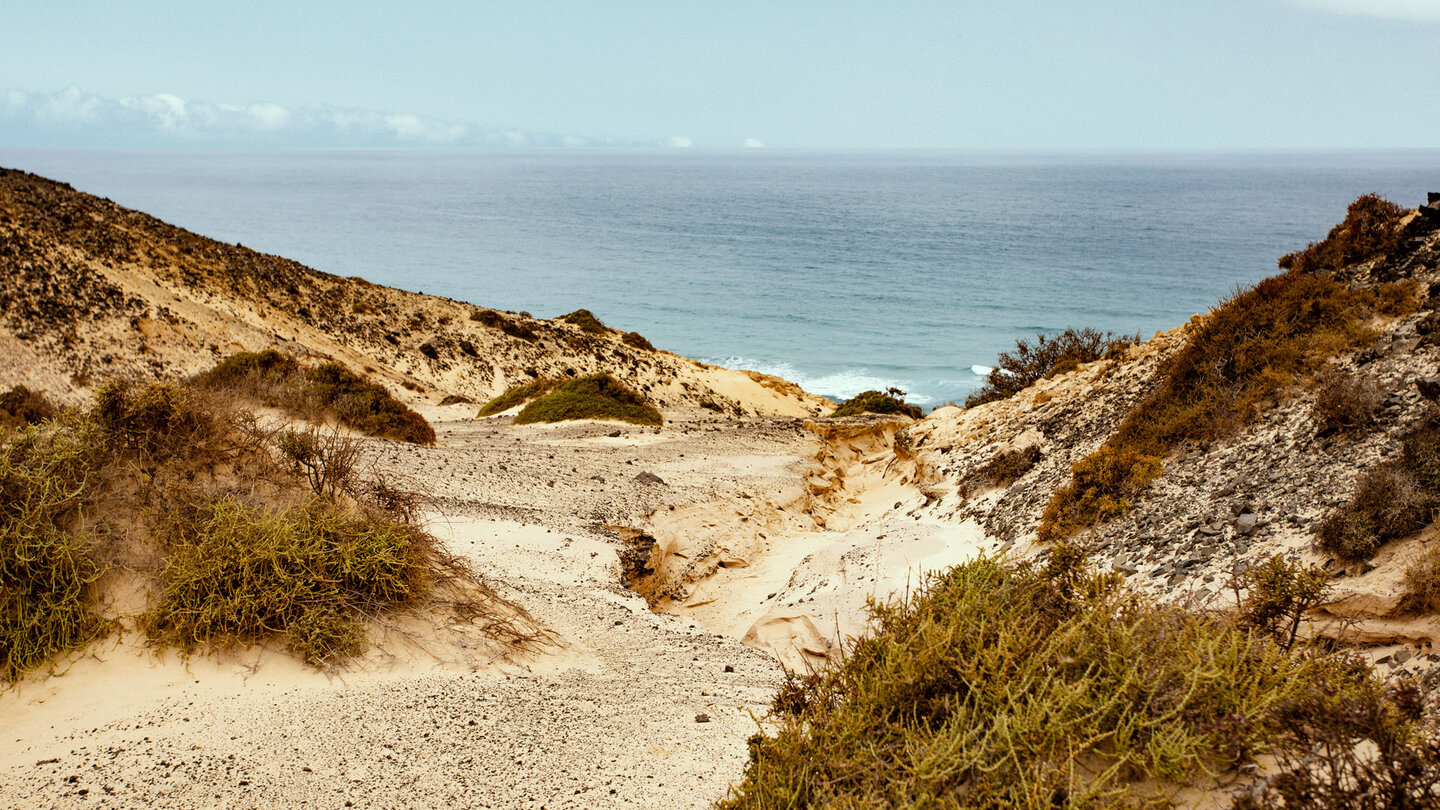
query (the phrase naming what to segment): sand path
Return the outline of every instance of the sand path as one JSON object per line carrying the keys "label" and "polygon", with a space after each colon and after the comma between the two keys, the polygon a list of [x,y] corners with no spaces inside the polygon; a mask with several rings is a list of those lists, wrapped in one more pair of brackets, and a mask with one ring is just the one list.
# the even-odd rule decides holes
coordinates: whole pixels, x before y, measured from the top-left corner
{"label": "sand path", "polygon": [[568,640],[571,649],[501,673],[403,666],[331,679],[273,657],[252,675],[243,664],[196,659],[188,671],[175,660],[159,665],[127,648],[101,651],[66,674],[7,696],[0,750],[0,805],[11,807],[348,807],[704,807],[723,794],[744,766],[746,738],[756,730],[750,712],[763,713],[780,675],[773,659],[736,641],[707,633],[686,619],[651,614],[642,600],[602,579],[611,544],[504,521],[471,520],[438,527],[458,552],[472,555],[543,622]]}

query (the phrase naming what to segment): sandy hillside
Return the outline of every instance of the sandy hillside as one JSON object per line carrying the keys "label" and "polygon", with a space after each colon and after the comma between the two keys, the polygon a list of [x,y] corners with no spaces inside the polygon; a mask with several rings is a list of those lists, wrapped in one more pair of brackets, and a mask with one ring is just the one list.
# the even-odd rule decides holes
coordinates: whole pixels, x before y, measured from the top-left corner
{"label": "sandy hillside", "polygon": [[464,302],[398,290],[311,269],[288,260],[211,240],[38,176],[0,168],[0,266],[6,268],[0,298],[0,387],[21,384],[75,402],[94,384],[110,376],[173,379],[200,372],[234,351],[279,348],[296,355],[332,358],[371,375],[408,402],[438,403],[448,396],[483,402],[511,386],[541,377],[564,378],[605,371],[647,395],[663,408],[705,404],[731,414],[813,415],[824,409],[824,401],[779,378],[705,365],[652,347],[638,334],[487,309]]}

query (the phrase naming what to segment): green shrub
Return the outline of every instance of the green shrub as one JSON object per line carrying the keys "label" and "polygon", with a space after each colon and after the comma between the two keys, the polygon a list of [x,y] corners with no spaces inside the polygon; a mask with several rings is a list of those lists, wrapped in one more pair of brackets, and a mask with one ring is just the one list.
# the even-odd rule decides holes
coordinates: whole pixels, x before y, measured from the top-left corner
{"label": "green shrub", "polygon": [[561,317],[562,321],[575,325],[586,333],[603,334],[610,331],[606,326],[587,309],[580,309]]}
{"label": "green shrub", "polygon": [[[1130,412],[1100,450],[1076,466],[1076,474],[1088,478],[1055,491],[1040,529],[1041,538],[1058,539],[1120,515],[1160,472],[1160,462],[1176,445],[1189,440],[1206,441],[1223,438],[1253,418],[1265,403],[1277,398],[1284,387],[1315,374],[1334,354],[1366,344],[1376,336],[1367,321],[1376,314],[1396,314],[1414,306],[1414,293],[1397,294],[1397,289],[1408,285],[1382,285],[1369,289],[1352,289],[1331,278],[1293,272],[1266,279],[1223,302],[1191,333],[1189,344],[1170,358],[1155,389]],[[1137,473],[1127,465],[1142,464]]]}
{"label": "green shrub", "polygon": [[662,415],[640,394],[630,389],[605,373],[558,383],[552,390],[530,403],[515,416],[515,424],[592,419],[621,421],[644,425],[659,425],[663,423]]}
{"label": "green shrub", "polygon": [[1357,562],[1371,558],[1384,543],[1416,532],[1432,521],[1440,504],[1440,417],[1431,412],[1409,430],[1402,441],[1400,452],[1361,476],[1349,501],[1323,521],[1317,529],[1317,547],[1347,562]]}
{"label": "green shrub", "polygon": [[1419,559],[1407,567],[1404,576],[1404,591],[1398,610],[1402,613],[1433,613],[1440,612],[1440,547],[1431,547],[1424,552]]}
{"label": "green shrub", "polygon": [[1038,445],[1029,445],[1018,449],[998,451],[991,459],[968,475],[961,483],[961,490],[966,496],[983,488],[1009,486],[1031,470],[1041,459],[1041,451]]}
{"label": "green shrub", "polygon": [[341,423],[368,435],[426,445],[435,443],[436,437],[433,429],[422,416],[394,398],[384,387],[350,371],[339,363],[329,362],[309,371],[307,375],[321,406],[333,412]]}
{"label": "green shrub", "polygon": [[371,436],[420,444],[434,444],[434,430],[422,416],[393,397],[385,387],[332,361],[313,368],[304,367],[294,358],[274,350],[261,352],[242,352],[225,358],[212,369],[195,377],[191,383],[201,388],[246,396],[267,406],[279,408],[302,418],[319,421],[330,415],[346,426]]}
{"label": "green shrub", "polygon": [[428,537],[412,529],[364,516],[350,516],[323,499],[287,509],[260,509],[228,496],[179,506],[168,520],[169,547],[153,604],[142,619],[151,642],[172,645],[189,654],[199,648],[258,642],[280,633],[310,664],[325,665],[357,650],[360,618],[416,600],[425,592],[430,580]]}
{"label": "green shrub", "polygon": [[1301,622],[1306,612],[1323,603],[1330,589],[1330,575],[1321,568],[1288,562],[1278,554],[1266,562],[1247,570],[1241,578],[1241,585],[1248,590],[1245,597],[1239,604],[1239,613],[1242,624],[1256,629],[1272,637],[1287,651],[1292,649],[1297,639]]}
{"label": "green shrub", "polygon": [[996,366],[987,376],[985,384],[966,399],[965,404],[967,408],[988,402],[1007,398],[1042,379],[1071,371],[1086,363],[1116,355],[1140,341],[1140,335],[1118,336],[1088,328],[1078,329],[1070,328],[1057,335],[1037,334],[1034,344],[1023,338],[1018,340],[1015,350],[999,354]]}
{"label": "green shrub", "polygon": [[903,399],[905,392],[897,388],[890,388],[884,393],[872,390],[862,392],[840,404],[830,416],[836,417],[853,416],[865,413],[888,414],[902,414],[915,419],[923,418],[922,408],[905,403]]}
{"label": "green shrub", "polygon": [[1193,615],[1125,592],[1116,579],[1084,571],[1081,555],[1062,545],[1048,564],[1011,566],[983,557],[934,577],[918,596],[903,604],[872,604],[874,635],[857,640],[840,667],[788,684],[776,701],[778,732],[753,738],[747,776],[721,808],[834,807],[1097,808],[1166,803],[1160,784],[1204,783],[1214,774],[1285,743],[1307,752],[1306,740],[1287,741],[1281,709],[1331,686],[1345,694],[1364,694],[1369,682],[1342,663],[1314,653],[1293,654],[1220,618]]}
{"label": "green shrub", "polygon": [[1302,273],[1322,273],[1338,271],[1352,264],[1363,261],[1394,248],[1398,241],[1398,222],[1406,213],[1405,209],[1372,193],[1363,195],[1349,205],[1345,219],[1333,228],[1324,240],[1309,245],[1301,251],[1282,256],[1278,261],[1279,268]]}
{"label": "green shrub", "polygon": [[505,334],[530,342],[537,340],[538,336],[528,325],[515,321],[498,312],[491,310],[478,309],[471,312],[470,319],[480,323],[490,328],[498,330]]}
{"label": "green shrub", "polygon": [[223,419],[200,392],[170,383],[156,382],[139,385],[113,379],[101,385],[94,395],[90,416],[115,448],[125,452],[132,452],[147,460],[163,460],[175,458],[197,459],[227,453],[231,438]]}
{"label": "green shrub", "polygon": [[637,332],[631,331],[624,334],[622,338],[622,342],[635,348],[647,351],[656,351],[655,347],[647,339]]}
{"label": "green shrub", "polygon": [[540,396],[547,392],[557,385],[558,381],[546,378],[541,378],[528,383],[512,386],[500,395],[486,403],[478,412],[477,417],[484,417],[503,412]]}
{"label": "green shrub", "polygon": [[1372,379],[1328,368],[1316,380],[1316,398],[1312,408],[1312,416],[1321,434],[1326,434],[1367,428],[1373,424],[1381,401],[1379,388]]}
{"label": "green shrub", "polygon": [[32,391],[24,386],[18,385],[0,395],[0,428],[12,428],[35,424],[54,418],[58,412],[57,408],[40,393]]}
{"label": "green shrub", "polygon": [[86,422],[25,428],[5,438],[0,446],[0,681],[12,682],[61,653],[84,645],[104,631],[106,624],[96,609],[93,586],[105,569],[97,559],[91,528],[85,525],[81,509],[88,502],[90,479],[97,473],[100,439]]}

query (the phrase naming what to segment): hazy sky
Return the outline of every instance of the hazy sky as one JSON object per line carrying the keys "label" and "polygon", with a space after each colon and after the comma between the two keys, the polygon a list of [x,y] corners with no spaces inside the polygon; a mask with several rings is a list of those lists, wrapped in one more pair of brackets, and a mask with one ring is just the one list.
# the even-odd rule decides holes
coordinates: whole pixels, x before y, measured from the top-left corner
{"label": "hazy sky", "polygon": [[0,24],[0,145],[196,143],[634,143],[736,147],[746,144],[786,147],[1293,147],[1440,146],[1440,0],[951,0],[947,2],[803,2],[732,0],[725,2],[371,2],[95,2],[7,0]]}

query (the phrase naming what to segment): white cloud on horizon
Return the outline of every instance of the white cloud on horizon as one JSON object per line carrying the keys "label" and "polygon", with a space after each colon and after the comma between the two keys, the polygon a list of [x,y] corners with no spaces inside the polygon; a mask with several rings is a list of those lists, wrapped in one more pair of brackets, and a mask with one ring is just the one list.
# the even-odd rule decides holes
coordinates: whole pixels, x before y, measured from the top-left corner
{"label": "white cloud on horizon", "polygon": [[492,128],[398,112],[382,112],[315,104],[296,108],[265,101],[240,104],[189,100],[167,93],[111,99],[70,87],[49,94],[10,89],[0,94],[0,146],[121,146],[156,145],[215,146],[447,146],[598,146],[630,142]]}
{"label": "white cloud on horizon", "polygon": [[1440,22],[1440,0],[1290,0],[1295,5],[1325,12],[1347,15],[1376,17],[1386,19],[1425,22]]}
{"label": "white cloud on horizon", "polygon": [[764,142],[755,138],[746,138],[743,142],[743,147],[746,148],[755,148],[753,149],[765,148]]}
{"label": "white cloud on horizon", "polygon": [[666,141],[666,145],[671,148],[693,148],[695,144],[692,138],[684,135],[672,135]]}

